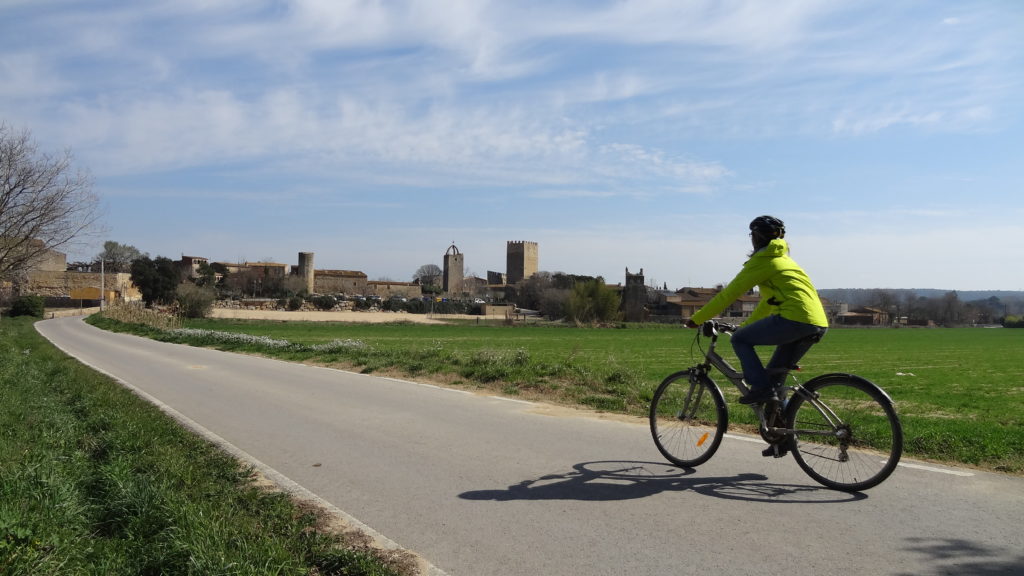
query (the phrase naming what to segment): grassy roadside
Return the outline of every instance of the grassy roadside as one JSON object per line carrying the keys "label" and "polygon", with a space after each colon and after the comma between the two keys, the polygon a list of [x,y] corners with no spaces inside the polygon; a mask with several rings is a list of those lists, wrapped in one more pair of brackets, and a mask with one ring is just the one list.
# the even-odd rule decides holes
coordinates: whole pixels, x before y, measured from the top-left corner
{"label": "grassy roadside", "polygon": [[[694,332],[666,326],[627,326],[622,329],[593,329],[556,326],[538,326],[377,324],[205,320],[187,321],[181,331],[156,330],[95,317],[89,321],[107,329],[131,331],[159,339],[371,372],[396,372],[417,378],[428,378],[460,386],[644,417],[656,385],[666,374],[692,364],[699,352],[690,349]],[[1019,386],[1024,372],[1020,353],[1024,330],[992,330],[966,328],[931,330],[835,330],[805,358],[806,378],[825,372],[852,372],[879,383],[894,398],[904,425],[907,456],[1018,474],[1024,472],[1024,390]],[[752,414],[735,403],[736,391],[724,389],[730,401],[731,426],[753,426]],[[718,348],[729,357],[729,345]]]}
{"label": "grassy roadside", "polygon": [[154,407],[107,378],[70,359],[37,334],[28,318],[0,320],[0,575],[91,574],[343,575],[389,576],[399,574],[400,569],[351,546],[341,535],[323,529],[325,519],[282,494],[259,487],[250,471],[239,467],[236,461],[184,429]]}

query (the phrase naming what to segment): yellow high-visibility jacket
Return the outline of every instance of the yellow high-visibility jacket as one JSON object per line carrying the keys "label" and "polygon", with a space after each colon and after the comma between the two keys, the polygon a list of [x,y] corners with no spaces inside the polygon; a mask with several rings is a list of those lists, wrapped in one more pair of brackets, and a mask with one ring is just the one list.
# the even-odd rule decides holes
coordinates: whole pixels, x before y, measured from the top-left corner
{"label": "yellow high-visibility jacket", "polygon": [[765,247],[753,254],[733,280],[692,316],[691,320],[697,324],[712,319],[726,309],[731,303],[757,285],[761,298],[754,312],[742,325],[746,325],[771,315],[779,315],[786,319],[823,327],[828,327],[827,318],[816,290],[804,270],[790,257],[787,243],[782,239],[774,239]]}

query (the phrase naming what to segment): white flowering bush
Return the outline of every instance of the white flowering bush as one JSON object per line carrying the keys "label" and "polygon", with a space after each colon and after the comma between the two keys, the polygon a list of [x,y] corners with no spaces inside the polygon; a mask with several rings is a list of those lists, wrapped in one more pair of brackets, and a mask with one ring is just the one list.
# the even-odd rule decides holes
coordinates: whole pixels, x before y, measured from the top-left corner
{"label": "white flowering bush", "polygon": [[249,334],[217,331],[204,329],[182,328],[168,331],[171,336],[186,339],[194,342],[215,344],[219,343],[252,346],[278,350],[291,349],[297,351],[308,351],[318,353],[332,353],[366,348],[366,344],[362,341],[349,339],[341,340],[336,339],[326,343],[307,345],[293,343],[287,340]]}
{"label": "white flowering bush", "polygon": [[292,343],[286,340],[276,339],[264,336],[259,336],[240,333],[225,332],[202,329],[183,328],[169,331],[172,336],[211,343],[219,343],[251,345],[275,349],[282,349],[290,347]]}
{"label": "white flowering bush", "polygon": [[367,348],[366,344],[359,340],[348,339],[342,340],[336,339],[326,343],[305,346],[305,349],[319,353],[332,353],[350,350],[359,350]]}

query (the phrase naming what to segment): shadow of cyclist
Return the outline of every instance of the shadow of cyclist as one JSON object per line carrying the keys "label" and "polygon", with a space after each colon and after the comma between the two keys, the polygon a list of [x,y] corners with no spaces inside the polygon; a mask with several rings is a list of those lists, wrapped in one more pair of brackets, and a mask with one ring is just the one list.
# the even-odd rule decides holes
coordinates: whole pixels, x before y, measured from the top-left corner
{"label": "shadow of cyclist", "polygon": [[502,501],[523,500],[558,500],[607,501],[639,499],[670,491],[692,491],[705,495],[723,499],[770,502],[849,502],[867,498],[862,494],[841,493],[814,486],[795,486],[766,483],[767,476],[747,473],[729,477],[696,477],[694,469],[683,469],[660,463],[625,461],[598,461],[580,463],[573,466],[571,471],[544,475],[534,479],[529,479],[502,489],[468,491],[459,495],[461,499]]}

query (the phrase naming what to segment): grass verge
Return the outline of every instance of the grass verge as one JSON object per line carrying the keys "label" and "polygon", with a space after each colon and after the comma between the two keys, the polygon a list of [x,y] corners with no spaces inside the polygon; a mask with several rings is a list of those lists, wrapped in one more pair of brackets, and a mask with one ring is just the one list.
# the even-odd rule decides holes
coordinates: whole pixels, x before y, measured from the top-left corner
{"label": "grass verge", "polygon": [[251,470],[183,428],[159,410],[107,378],[70,359],[37,334],[27,317],[0,320],[0,575],[84,574],[241,575],[261,574],[398,576],[401,563],[378,558],[338,532],[327,530],[325,517],[279,493],[259,486]]}
{"label": "grass verge", "polygon": [[[622,325],[619,330],[537,325],[523,326],[316,323],[225,320],[185,321],[184,330],[158,330],[94,316],[89,322],[108,329],[130,331],[163,340],[340,367],[370,373],[387,371],[510,395],[645,417],[654,389],[665,375],[695,363],[702,353],[690,345],[695,332],[659,325]],[[1024,472],[1024,389],[1020,384],[1024,371],[1020,361],[1024,330],[962,328],[958,329],[834,330],[805,357],[805,379],[824,372],[856,373],[882,386],[893,397],[904,425],[905,452],[908,456],[1019,474]],[[753,414],[734,402],[736,391],[725,387],[732,426],[753,427]],[[718,349],[729,358],[730,348],[726,342]]]}

